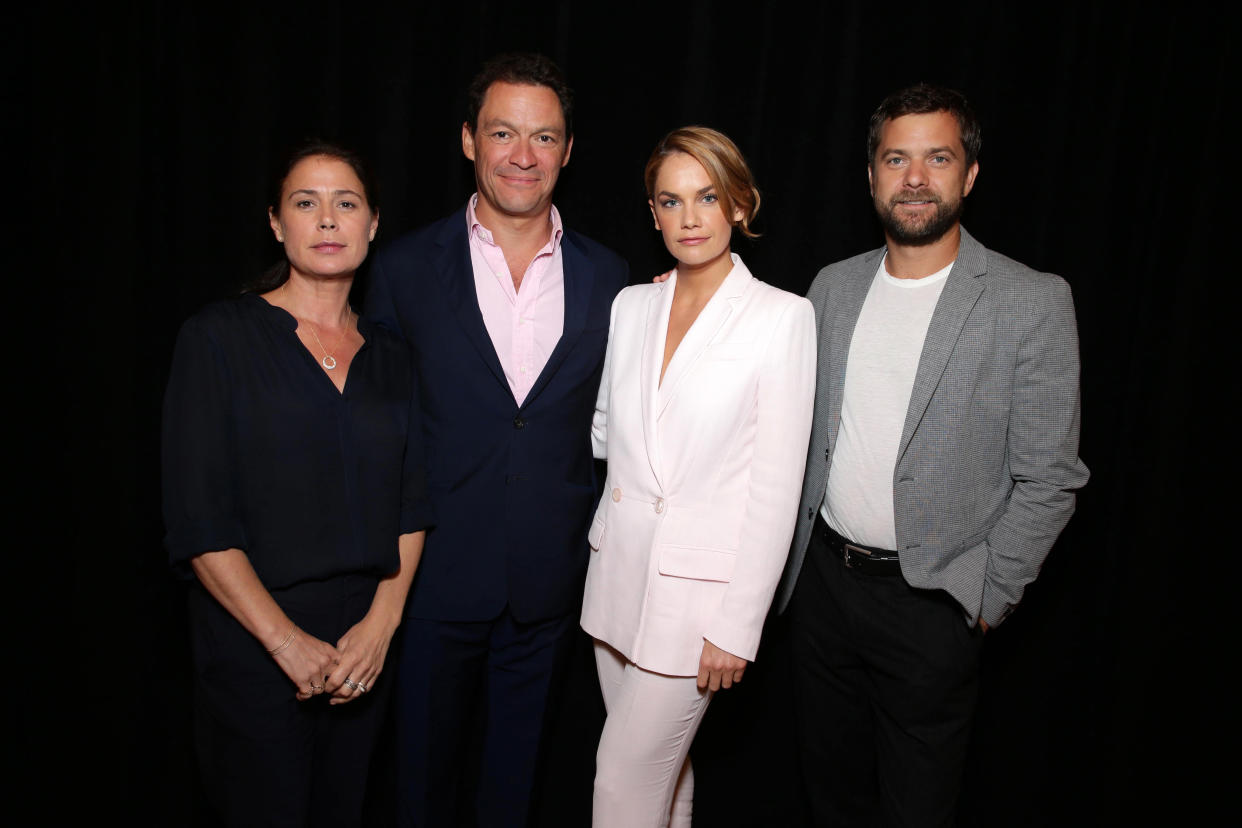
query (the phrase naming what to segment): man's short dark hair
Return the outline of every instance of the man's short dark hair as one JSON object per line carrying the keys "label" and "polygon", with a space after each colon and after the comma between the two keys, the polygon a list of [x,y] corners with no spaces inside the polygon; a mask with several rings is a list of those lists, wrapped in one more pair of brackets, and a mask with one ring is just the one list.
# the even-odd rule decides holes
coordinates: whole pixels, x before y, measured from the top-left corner
{"label": "man's short dark hair", "polygon": [[572,136],[572,93],[560,69],[552,60],[541,54],[526,52],[513,52],[499,55],[487,61],[468,87],[468,105],[467,120],[473,132],[477,132],[479,114],[487,91],[493,83],[499,82],[522,85],[542,86],[550,89],[558,96],[565,125],[566,137]]}
{"label": "man's short dark hair", "polygon": [[958,123],[967,166],[974,164],[977,160],[981,145],[981,130],[979,122],[963,94],[956,90],[924,83],[920,83],[894,93],[885,98],[870,118],[867,140],[867,166],[873,165],[880,138],[881,129],[886,121],[907,115],[947,112],[953,115]]}

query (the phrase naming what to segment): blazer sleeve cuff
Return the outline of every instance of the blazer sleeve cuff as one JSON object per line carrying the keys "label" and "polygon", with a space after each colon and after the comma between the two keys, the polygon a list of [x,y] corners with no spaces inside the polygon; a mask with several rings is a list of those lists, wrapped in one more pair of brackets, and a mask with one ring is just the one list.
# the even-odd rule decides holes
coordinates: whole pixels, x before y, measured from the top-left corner
{"label": "blazer sleeve cuff", "polygon": [[1010,603],[1003,594],[989,582],[985,581],[981,606],[976,621],[981,618],[990,628],[995,627],[1002,623],[1015,608],[1015,604]]}
{"label": "blazer sleeve cuff", "polygon": [[761,634],[761,627],[757,630],[748,625],[738,625],[723,619],[719,619],[708,625],[704,638],[719,648],[733,655],[751,662],[755,660]]}

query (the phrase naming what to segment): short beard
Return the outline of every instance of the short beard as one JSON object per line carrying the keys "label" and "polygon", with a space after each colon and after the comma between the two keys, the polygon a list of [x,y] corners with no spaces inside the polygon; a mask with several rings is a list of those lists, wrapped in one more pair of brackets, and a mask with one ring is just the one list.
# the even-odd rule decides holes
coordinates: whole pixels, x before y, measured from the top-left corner
{"label": "short beard", "polygon": [[876,212],[886,236],[895,243],[907,246],[923,246],[932,244],[938,241],[958,223],[962,214],[965,200],[960,198],[949,204],[930,196],[927,200],[934,200],[936,205],[935,214],[928,220],[921,223],[903,223],[895,217],[895,204],[876,202]]}

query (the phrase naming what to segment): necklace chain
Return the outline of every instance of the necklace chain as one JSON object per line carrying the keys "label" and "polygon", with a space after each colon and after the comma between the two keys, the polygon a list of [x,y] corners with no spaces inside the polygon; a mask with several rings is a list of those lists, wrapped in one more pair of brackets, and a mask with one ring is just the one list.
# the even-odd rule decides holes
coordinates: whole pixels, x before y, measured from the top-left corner
{"label": "necklace chain", "polygon": [[[317,333],[316,326],[308,320],[303,320],[295,314],[294,315],[299,322],[303,321],[307,323],[309,331],[322,352],[323,356],[320,362],[324,369],[331,371],[337,367],[337,361],[332,354],[341,346],[349,332],[350,323],[352,319],[352,309],[347,303],[346,310],[346,318],[342,332],[331,353],[324,347],[320,338]],[[281,289],[287,289],[287,280]]]}

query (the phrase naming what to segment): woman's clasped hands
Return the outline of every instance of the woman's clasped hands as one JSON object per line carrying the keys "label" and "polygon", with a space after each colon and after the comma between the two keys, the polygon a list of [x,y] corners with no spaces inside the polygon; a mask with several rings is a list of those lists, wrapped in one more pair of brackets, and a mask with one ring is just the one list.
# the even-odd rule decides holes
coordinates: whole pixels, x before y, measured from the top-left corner
{"label": "woman's clasped hands", "polygon": [[295,687],[297,700],[305,701],[322,694],[331,695],[331,705],[343,704],[359,697],[371,689],[382,671],[395,626],[384,623],[368,614],[344,634],[335,647],[294,626],[283,642],[269,652]]}

